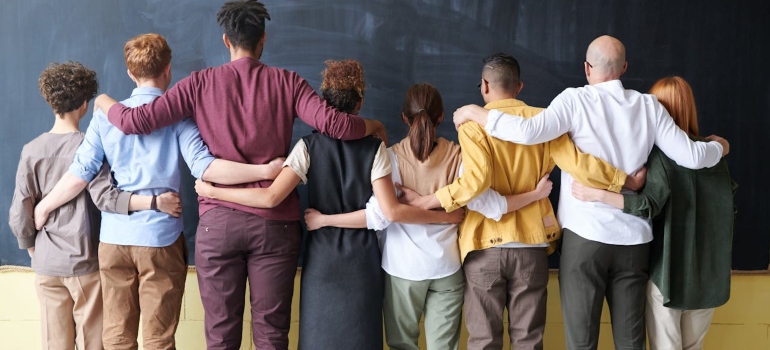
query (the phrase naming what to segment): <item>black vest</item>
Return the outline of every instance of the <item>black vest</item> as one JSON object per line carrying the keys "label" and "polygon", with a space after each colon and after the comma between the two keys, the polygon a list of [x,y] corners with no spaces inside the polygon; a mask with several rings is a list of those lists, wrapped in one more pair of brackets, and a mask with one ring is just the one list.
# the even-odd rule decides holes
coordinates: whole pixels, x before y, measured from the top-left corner
{"label": "black vest", "polygon": [[[382,349],[382,305],[384,289],[384,274],[381,268],[381,256],[376,235],[372,230],[326,227],[308,233],[302,272],[300,303],[300,349],[306,350],[345,349]],[[364,208],[372,193],[371,174],[374,158],[382,141],[370,137],[353,141],[337,141],[316,132],[303,138],[309,152],[310,166],[307,177],[309,207],[314,208],[325,214],[337,214],[357,211]]]}

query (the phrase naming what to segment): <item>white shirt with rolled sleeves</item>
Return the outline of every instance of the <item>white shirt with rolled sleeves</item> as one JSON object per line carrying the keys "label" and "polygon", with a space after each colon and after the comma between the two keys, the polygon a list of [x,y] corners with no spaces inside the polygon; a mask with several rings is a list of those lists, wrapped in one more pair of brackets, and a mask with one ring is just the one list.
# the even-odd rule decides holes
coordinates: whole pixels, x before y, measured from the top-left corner
{"label": "white shirt with rolled sleeves", "polygon": [[[528,119],[508,115],[496,110],[490,111],[485,129],[491,136],[511,142],[530,145],[549,141],[567,132],[580,150],[601,158],[627,173],[634,173],[644,165],[653,146],[657,145],[667,156],[683,167],[697,169],[716,165],[722,157],[722,146],[716,142],[694,142],[679,128],[666,110],[657,100],[655,96],[625,89],[619,79],[578,88],[568,88],[553,100],[549,107],[536,116]],[[558,218],[563,228],[567,228],[586,239],[608,244],[631,245],[646,243],[652,240],[651,224],[644,219],[624,213],[619,209],[599,202],[583,202],[573,197],[571,191],[573,177],[562,171]]]}

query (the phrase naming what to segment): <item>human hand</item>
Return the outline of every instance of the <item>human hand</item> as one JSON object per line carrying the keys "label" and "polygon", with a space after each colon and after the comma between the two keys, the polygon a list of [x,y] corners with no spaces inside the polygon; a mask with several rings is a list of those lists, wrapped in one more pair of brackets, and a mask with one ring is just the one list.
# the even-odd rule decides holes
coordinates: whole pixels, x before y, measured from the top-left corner
{"label": "human hand", "polygon": [[286,159],[285,157],[277,157],[269,162],[266,166],[268,170],[265,174],[265,179],[275,179],[278,175],[282,171],[283,165]]}
{"label": "human hand", "polygon": [[474,121],[478,123],[482,126],[486,126],[487,120],[487,115],[489,111],[480,106],[471,104],[459,108],[454,112],[453,117],[453,121],[457,129],[462,124],[469,121]]}
{"label": "human hand", "polygon": [[398,200],[402,203],[413,206],[419,207],[419,203],[422,196],[417,192],[409,188],[405,187],[399,183],[394,184],[398,190],[402,193]]}
{"label": "human hand", "polygon": [[600,201],[604,190],[602,190],[585,186],[576,181],[573,181],[572,186],[572,195],[577,199],[583,201],[587,201],[591,202]]}
{"label": "human hand", "polygon": [[646,167],[643,167],[636,172],[632,174],[628,174],[625,182],[623,187],[630,190],[637,192],[641,190],[644,186],[646,182],[646,175],[647,171]]}
{"label": "human hand", "polygon": [[537,195],[537,200],[548,197],[552,191],[553,185],[552,181],[549,179],[550,173],[546,173],[539,181],[536,187],[535,192]]}
{"label": "human hand", "polygon": [[28,256],[29,254],[30,258],[34,258],[35,247],[34,246],[32,247],[27,248]]}
{"label": "human hand", "polygon": [[447,213],[448,215],[447,223],[454,224],[458,224],[464,219],[465,213],[465,208],[459,208],[455,210]]}
{"label": "human hand", "polygon": [[379,126],[373,134],[374,137],[382,141],[387,147],[388,143],[388,137],[387,132],[384,126],[381,122],[377,121],[379,124]]}
{"label": "human hand", "polygon": [[157,196],[156,197],[156,204],[158,210],[174,217],[180,217],[182,210],[180,197],[177,192],[169,191]]}
{"label": "human hand", "polygon": [[326,226],[324,220],[326,216],[317,210],[312,208],[307,208],[304,212],[304,218],[308,231],[314,231]]}
{"label": "human hand", "polygon": [[109,96],[106,94],[101,94],[95,98],[94,103],[94,111],[101,109],[106,115],[109,111],[109,110],[117,101],[113,99]]}
{"label": "human hand", "polygon": [[705,138],[708,140],[717,142],[721,144],[723,148],[723,150],[722,157],[726,156],[729,152],[729,142],[725,139],[719,136],[715,135],[711,135]]}
{"label": "human hand", "polygon": [[41,202],[37,204],[34,210],[34,222],[36,230],[41,231],[44,226],[50,214],[50,210],[48,209],[46,203],[45,197]]}
{"label": "human hand", "polygon": [[214,187],[213,186],[210,182],[206,182],[199,179],[196,179],[195,185],[195,189],[199,196],[208,197],[208,198],[212,198],[212,192],[214,191]]}

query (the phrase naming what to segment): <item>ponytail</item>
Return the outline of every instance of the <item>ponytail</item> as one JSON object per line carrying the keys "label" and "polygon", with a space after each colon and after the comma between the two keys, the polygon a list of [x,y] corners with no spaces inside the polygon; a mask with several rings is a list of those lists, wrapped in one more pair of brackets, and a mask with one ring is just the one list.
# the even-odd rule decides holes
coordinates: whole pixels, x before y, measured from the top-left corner
{"label": "ponytail", "polygon": [[441,96],[437,89],[428,83],[414,84],[408,89],[402,110],[402,116],[409,126],[408,138],[413,155],[421,162],[427,159],[432,151],[435,141],[435,130],[443,115],[444,111]]}
{"label": "ponytail", "polygon": [[425,109],[422,109],[408,119],[412,120],[407,136],[409,139],[411,148],[414,155],[419,161],[423,161],[428,158],[433,149],[433,146],[435,142],[435,126],[433,122]]}

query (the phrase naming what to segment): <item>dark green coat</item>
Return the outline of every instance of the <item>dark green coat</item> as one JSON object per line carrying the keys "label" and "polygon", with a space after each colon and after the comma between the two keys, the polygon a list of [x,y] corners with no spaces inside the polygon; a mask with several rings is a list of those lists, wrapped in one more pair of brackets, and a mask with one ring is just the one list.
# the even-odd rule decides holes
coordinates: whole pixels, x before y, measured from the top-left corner
{"label": "dark green coat", "polygon": [[723,305],[729,299],[731,270],[731,252],[735,210],[733,196],[736,185],[731,179],[726,162],[722,160],[712,168],[693,170],[679,166],[655,147],[650,154],[647,165],[647,179],[645,187],[639,195],[624,195],[624,212],[652,219],[653,239],[650,248],[650,279],[662,292],[665,307],[686,310],[711,308]]}

